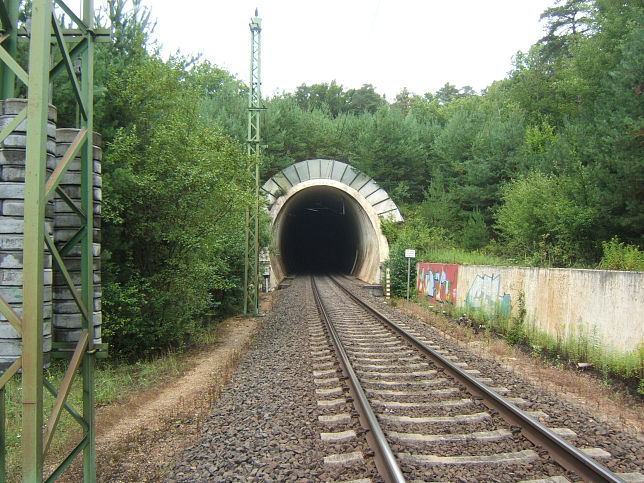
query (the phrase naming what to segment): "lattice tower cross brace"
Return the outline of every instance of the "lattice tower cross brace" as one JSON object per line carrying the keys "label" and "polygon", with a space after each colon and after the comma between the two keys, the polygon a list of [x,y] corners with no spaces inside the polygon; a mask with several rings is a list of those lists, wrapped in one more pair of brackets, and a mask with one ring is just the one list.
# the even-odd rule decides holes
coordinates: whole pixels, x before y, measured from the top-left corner
{"label": "lattice tower cross brace", "polygon": [[251,34],[251,51],[248,120],[248,129],[247,146],[249,158],[253,161],[255,172],[255,195],[253,201],[247,208],[247,214],[244,289],[244,314],[248,314],[251,309],[256,316],[259,311],[259,199],[259,192],[261,152],[260,114],[263,109],[261,101],[261,22],[256,9],[255,16],[251,18],[250,28]]}

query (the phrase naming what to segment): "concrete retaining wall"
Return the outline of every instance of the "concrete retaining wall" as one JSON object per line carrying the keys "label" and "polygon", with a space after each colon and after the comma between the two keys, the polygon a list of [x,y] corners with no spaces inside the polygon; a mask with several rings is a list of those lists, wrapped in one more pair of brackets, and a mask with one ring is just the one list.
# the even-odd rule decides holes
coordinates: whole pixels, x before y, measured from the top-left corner
{"label": "concrete retaining wall", "polygon": [[[460,265],[451,287],[456,293],[454,302],[456,306],[491,311],[510,311],[517,314],[519,294],[523,292],[528,321],[551,335],[563,337],[582,333],[595,338],[606,348],[627,352],[637,350],[644,341],[644,272],[631,272],[571,269],[549,269],[539,268]],[[419,264],[418,288],[426,288],[430,265],[434,267],[433,273],[440,273],[439,264]]]}

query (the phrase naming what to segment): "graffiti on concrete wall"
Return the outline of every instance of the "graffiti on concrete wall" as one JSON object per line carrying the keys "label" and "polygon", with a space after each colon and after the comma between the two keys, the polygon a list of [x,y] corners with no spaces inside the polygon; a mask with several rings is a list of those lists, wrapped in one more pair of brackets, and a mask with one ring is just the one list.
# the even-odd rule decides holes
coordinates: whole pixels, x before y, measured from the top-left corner
{"label": "graffiti on concrete wall", "polygon": [[453,304],[456,298],[458,265],[454,264],[426,263],[418,263],[417,284],[417,293],[420,297],[422,293],[436,303],[449,303]]}
{"label": "graffiti on concrete wall", "polygon": [[466,299],[466,305],[468,309],[481,309],[485,311],[491,311],[509,316],[511,309],[511,298],[509,294],[501,294],[501,275],[477,275],[468,292]]}

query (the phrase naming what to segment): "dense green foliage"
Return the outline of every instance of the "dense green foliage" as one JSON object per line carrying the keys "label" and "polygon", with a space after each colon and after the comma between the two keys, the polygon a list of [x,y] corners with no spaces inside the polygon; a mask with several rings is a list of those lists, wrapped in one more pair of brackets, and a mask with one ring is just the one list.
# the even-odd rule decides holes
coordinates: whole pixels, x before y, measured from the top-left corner
{"label": "dense green foliage", "polygon": [[[112,31],[112,44],[98,46],[96,54],[96,93],[95,126],[103,136],[102,276],[103,296],[103,336],[115,354],[125,357],[138,357],[188,343],[213,319],[239,306],[243,271],[245,210],[254,193],[254,184],[243,147],[229,135],[236,102],[245,88],[228,73],[206,62],[180,57],[164,61],[150,46],[148,40],[151,13],[137,2],[132,5],[124,0],[110,0],[99,21],[107,22]],[[56,102],[59,107],[59,125],[75,125],[77,112],[67,90],[56,90]],[[230,106],[227,110],[212,109],[213,101]]]}
{"label": "dense green foliage", "polygon": [[108,90],[120,93],[114,106],[120,109],[123,117],[133,119],[129,125],[116,131],[106,154],[105,165],[105,187],[106,253],[108,274],[114,277],[106,280],[106,291],[124,288],[129,296],[133,279],[137,288],[131,295],[145,301],[139,320],[127,324],[108,297],[106,333],[125,349],[136,349],[145,344],[157,349],[170,341],[180,343],[183,337],[192,335],[205,315],[213,311],[221,299],[215,295],[238,286],[242,249],[244,209],[250,194],[243,188],[250,185],[240,149],[217,128],[210,126],[199,114],[198,93],[191,87],[182,85],[183,68],[165,64],[152,57],[111,82]]}
{"label": "dense green foliage", "polygon": [[[369,84],[348,90],[335,82],[306,85],[267,100],[262,133],[267,144],[261,173],[264,178],[295,162],[316,157],[343,160],[375,178],[405,210],[406,225],[384,224],[391,243],[390,266],[406,270],[405,248],[417,248],[419,259],[493,257],[498,261],[551,266],[597,266],[641,270],[641,251],[644,246],[644,8],[643,0],[559,0],[543,14],[546,36],[527,52],[517,52],[513,72],[481,93],[447,84],[436,92],[418,95],[403,89],[390,103]],[[99,21],[113,29],[113,43],[99,46],[96,55],[96,129],[102,133],[104,150],[103,271],[105,338],[118,354],[135,355],[184,344],[212,318],[239,303],[244,241],[244,208],[253,194],[243,147],[246,135],[247,86],[225,71],[199,59],[176,57],[164,62],[148,40],[153,12],[124,0],[110,0]],[[76,124],[76,110],[69,91],[61,81],[54,90],[60,126]],[[406,277],[395,276],[393,283],[399,294],[406,290]]]}

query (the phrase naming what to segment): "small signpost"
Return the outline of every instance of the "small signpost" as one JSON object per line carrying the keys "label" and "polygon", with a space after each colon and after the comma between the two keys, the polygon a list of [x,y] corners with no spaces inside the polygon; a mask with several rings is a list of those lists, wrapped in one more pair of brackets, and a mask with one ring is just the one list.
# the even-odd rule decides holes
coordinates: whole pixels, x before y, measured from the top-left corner
{"label": "small signpost", "polygon": [[407,303],[409,302],[410,292],[410,275],[411,259],[416,257],[416,250],[414,249],[406,249],[405,252],[405,256],[408,260],[407,286]]}

